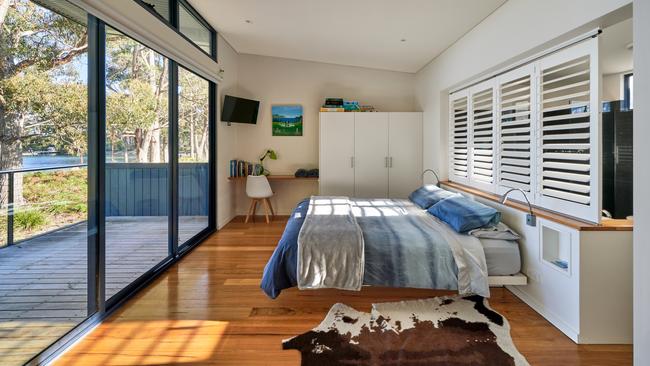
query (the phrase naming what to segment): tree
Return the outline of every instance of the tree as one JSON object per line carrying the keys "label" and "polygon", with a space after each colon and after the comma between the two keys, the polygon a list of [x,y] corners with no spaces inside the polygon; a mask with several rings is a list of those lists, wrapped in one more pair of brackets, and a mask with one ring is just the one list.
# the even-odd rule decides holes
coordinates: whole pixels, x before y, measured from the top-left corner
{"label": "tree", "polygon": [[[14,169],[22,166],[23,141],[31,136],[24,133],[44,124],[42,116],[37,114],[31,107],[31,103],[37,103],[45,96],[37,93],[30,98],[25,95],[31,88],[31,84],[26,84],[26,80],[37,81],[36,76],[46,77],[53,70],[62,69],[87,51],[87,30],[85,26],[26,0],[0,0],[0,170]],[[6,175],[0,175],[0,204],[5,203],[7,198]],[[16,198],[19,202],[21,198],[22,177],[19,173],[16,177]],[[52,113],[52,109],[41,103],[41,107],[44,112]],[[65,90],[55,90],[52,94],[65,93]],[[72,106],[69,111],[79,110]]]}
{"label": "tree", "polygon": [[107,136],[112,146],[120,145],[123,149],[125,163],[129,160],[129,150],[133,150],[137,162],[151,162],[156,163],[166,161],[168,117],[168,104],[167,100],[168,88],[168,63],[166,59],[152,50],[123,35],[113,34],[107,40],[107,52],[108,56],[107,67]]}
{"label": "tree", "polygon": [[209,146],[209,126],[208,122],[209,106],[209,97],[208,99],[209,86],[208,82],[191,72],[182,69],[179,72],[179,82],[180,86],[179,99],[179,151],[184,154],[183,160],[187,161],[202,162],[208,162]]}

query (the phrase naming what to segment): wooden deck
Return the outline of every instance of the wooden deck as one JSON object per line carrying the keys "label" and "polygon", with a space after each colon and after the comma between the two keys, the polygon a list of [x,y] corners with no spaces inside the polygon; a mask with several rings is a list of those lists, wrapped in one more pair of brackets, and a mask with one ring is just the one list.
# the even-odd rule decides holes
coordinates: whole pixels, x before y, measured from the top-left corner
{"label": "wooden deck", "polygon": [[[78,225],[23,242],[12,247],[0,249],[0,360],[2,365],[21,365],[79,323],[87,316],[87,239],[86,224]],[[111,217],[107,219],[106,258],[106,286],[107,298],[112,296],[167,256],[167,217]],[[179,225],[181,242],[207,226],[207,217],[181,217]]]}

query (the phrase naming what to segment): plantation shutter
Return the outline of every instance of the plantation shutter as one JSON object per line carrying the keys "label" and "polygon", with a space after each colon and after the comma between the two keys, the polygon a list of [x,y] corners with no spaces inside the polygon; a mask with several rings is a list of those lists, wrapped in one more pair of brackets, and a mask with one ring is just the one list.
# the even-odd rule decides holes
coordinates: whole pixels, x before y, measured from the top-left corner
{"label": "plantation shutter", "polygon": [[450,96],[450,177],[455,181],[467,183],[469,175],[469,160],[470,132],[468,100],[468,96],[467,91],[463,91]]}
{"label": "plantation shutter", "polygon": [[593,39],[550,56],[540,61],[540,91],[539,136],[538,173],[541,178],[538,184],[538,195],[541,204],[545,207],[575,216],[599,222],[598,185],[598,121],[599,117],[597,83],[598,79],[597,40]]}
{"label": "plantation shutter", "polygon": [[470,184],[476,187],[492,191],[494,186],[494,154],[495,150],[494,145],[495,117],[494,104],[495,100],[494,95],[494,79],[471,88],[470,92],[471,96],[471,120],[470,163]]}
{"label": "plantation shutter", "polygon": [[533,159],[534,149],[533,126],[534,108],[533,65],[527,65],[499,77],[499,125],[498,144],[499,148],[498,159],[498,193],[505,193],[508,189],[515,188],[521,189],[529,195],[529,200],[533,198],[531,194],[533,187]]}

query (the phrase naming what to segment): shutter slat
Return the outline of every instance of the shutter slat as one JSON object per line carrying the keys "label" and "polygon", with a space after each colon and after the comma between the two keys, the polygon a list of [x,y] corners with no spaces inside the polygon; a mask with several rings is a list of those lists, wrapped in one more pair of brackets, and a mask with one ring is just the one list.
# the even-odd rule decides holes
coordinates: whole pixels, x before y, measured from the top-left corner
{"label": "shutter slat", "polygon": [[572,113],[555,116],[548,117],[544,117],[542,120],[545,122],[556,121],[558,121],[570,119],[585,118],[590,116],[590,112],[585,112],[583,113]]}
{"label": "shutter slat", "polygon": [[586,205],[590,204],[590,197],[588,196],[575,194],[558,190],[552,189],[543,189],[542,192],[543,195],[567,201],[570,201]]}
{"label": "shutter slat", "polygon": [[471,115],[472,137],[471,170],[470,181],[475,181],[485,183],[491,183],[493,180],[493,159],[494,139],[493,135],[494,125],[494,91],[492,87],[471,94],[471,101],[472,111]]}

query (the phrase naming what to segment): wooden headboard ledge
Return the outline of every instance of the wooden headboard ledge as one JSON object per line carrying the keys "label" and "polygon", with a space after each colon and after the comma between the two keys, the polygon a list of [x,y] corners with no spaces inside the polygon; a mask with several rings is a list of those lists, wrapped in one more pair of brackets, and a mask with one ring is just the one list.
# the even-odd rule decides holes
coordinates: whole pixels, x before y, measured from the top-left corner
{"label": "wooden headboard ledge", "polygon": [[[632,220],[616,219],[603,220],[601,224],[596,224],[583,221],[551,211],[540,208],[534,207],[533,212],[539,217],[556,222],[565,226],[573,228],[580,231],[633,231],[633,224]],[[501,196],[461,184],[449,181],[444,181],[439,184],[447,188],[465,193],[501,204],[500,202]],[[525,212],[529,212],[528,205],[510,199],[503,205]]]}

